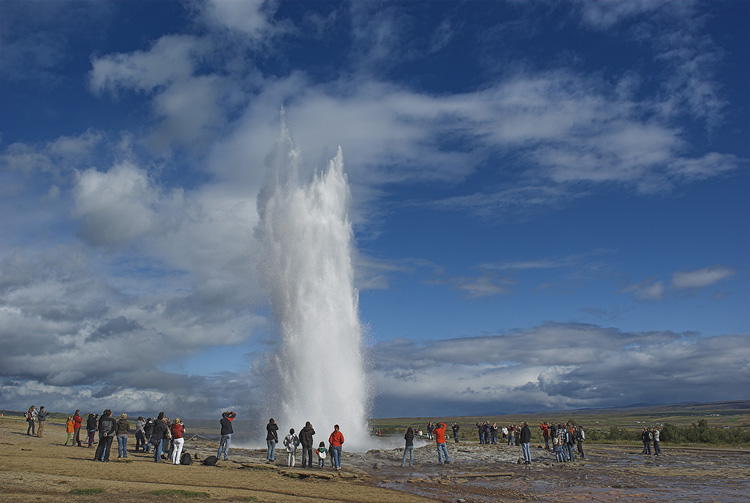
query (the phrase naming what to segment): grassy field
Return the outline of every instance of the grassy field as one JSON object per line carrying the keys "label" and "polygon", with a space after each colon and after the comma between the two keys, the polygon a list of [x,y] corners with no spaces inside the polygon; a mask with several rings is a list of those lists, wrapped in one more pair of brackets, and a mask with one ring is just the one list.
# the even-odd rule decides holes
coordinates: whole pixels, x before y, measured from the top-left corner
{"label": "grassy field", "polygon": [[495,422],[500,426],[528,422],[532,429],[533,438],[541,440],[541,433],[538,426],[542,421],[560,423],[571,421],[582,426],[588,431],[597,430],[604,433],[614,427],[637,432],[648,426],[669,424],[680,427],[688,427],[704,419],[711,428],[736,428],[750,431],[750,401],[734,401],[693,404],[684,404],[587,410],[561,411],[521,414],[503,414],[480,416],[450,417],[415,417],[372,419],[369,425],[375,430],[381,430],[384,435],[402,432],[409,426],[425,430],[429,421],[444,421],[449,427],[455,421],[461,426],[459,439],[477,440],[476,423],[486,421]]}

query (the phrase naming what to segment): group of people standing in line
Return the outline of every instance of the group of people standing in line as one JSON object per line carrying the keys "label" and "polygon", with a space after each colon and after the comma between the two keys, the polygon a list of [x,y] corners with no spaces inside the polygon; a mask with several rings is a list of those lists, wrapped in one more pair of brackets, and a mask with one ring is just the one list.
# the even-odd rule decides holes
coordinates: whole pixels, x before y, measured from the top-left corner
{"label": "group of people standing in line", "polygon": [[[298,447],[302,445],[302,468],[313,468],[313,438],[315,431],[311,423],[307,421],[304,427],[296,435],[293,427],[282,441],[287,453],[287,465],[293,467],[296,463],[296,452]],[[325,460],[330,454],[332,469],[341,470],[341,456],[344,437],[338,424],[334,426],[334,430],[329,436],[329,448],[325,447],[325,442],[321,441],[315,451],[317,459],[317,466],[321,468],[325,467]],[[278,441],[278,425],[272,417],[266,426],[267,434],[266,438],[267,444],[267,463],[275,463],[275,446]]]}

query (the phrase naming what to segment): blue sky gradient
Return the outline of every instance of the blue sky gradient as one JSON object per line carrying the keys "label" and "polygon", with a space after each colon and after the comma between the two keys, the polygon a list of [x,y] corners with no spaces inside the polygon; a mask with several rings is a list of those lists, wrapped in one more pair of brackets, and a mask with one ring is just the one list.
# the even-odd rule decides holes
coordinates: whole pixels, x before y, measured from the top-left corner
{"label": "blue sky gradient", "polygon": [[352,194],[351,218],[356,240],[355,273],[374,403],[373,416],[449,415],[747,398],[750,375],[748,259],[750,255],[750,93],[750,3],[731,1],[475,2],[155,2],[0,2],[0,402],[5,409],[23,410],[33,403],[58,411],[93,408],[211,418],[230,407],[250,416],[261,407],[263,361],[275,346],[277,331],[254,264],[257,195],[279,130],[281,107],[310,179],[341,147]]}

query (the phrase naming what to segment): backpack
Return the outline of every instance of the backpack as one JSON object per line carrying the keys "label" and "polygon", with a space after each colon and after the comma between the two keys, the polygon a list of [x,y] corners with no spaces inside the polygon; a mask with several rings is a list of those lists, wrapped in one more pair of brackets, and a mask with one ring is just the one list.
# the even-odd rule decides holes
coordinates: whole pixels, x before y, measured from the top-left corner
{"label": "backpack", "polygon": [[191,465],[193,462],[190,454],[186,452],[184,453],[183,453],[180,460],[180,464],[183,465]]}
{"label": "backpack", "polygon": [[218,458],[217,457],[212,455],[208,457],[204,460],[202,464],[208,466],[215,466],[218,460]]}

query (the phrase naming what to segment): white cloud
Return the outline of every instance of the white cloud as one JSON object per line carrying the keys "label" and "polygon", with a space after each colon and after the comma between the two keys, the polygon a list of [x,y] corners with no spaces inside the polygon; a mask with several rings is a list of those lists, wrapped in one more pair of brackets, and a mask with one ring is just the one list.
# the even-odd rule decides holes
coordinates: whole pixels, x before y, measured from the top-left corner
{"label": "white cloud", "polygon": [[224,29],[241,34],[254,41],[258,41],[269,35],[274,29],[272,22],[273,14],[277,7],[278,2],[270,0],[208,0],[202,4],[202,16],[209,25],[215,28]]}
{"label": "white cloud", "polygon": [[701,289],[715,284],[722,280],[731,277],[737,272],[730,268],[722,266],[712,266],[701,269],[690,271],[678,271],[673,273],[671,283],[672,288],[679,289]]}

